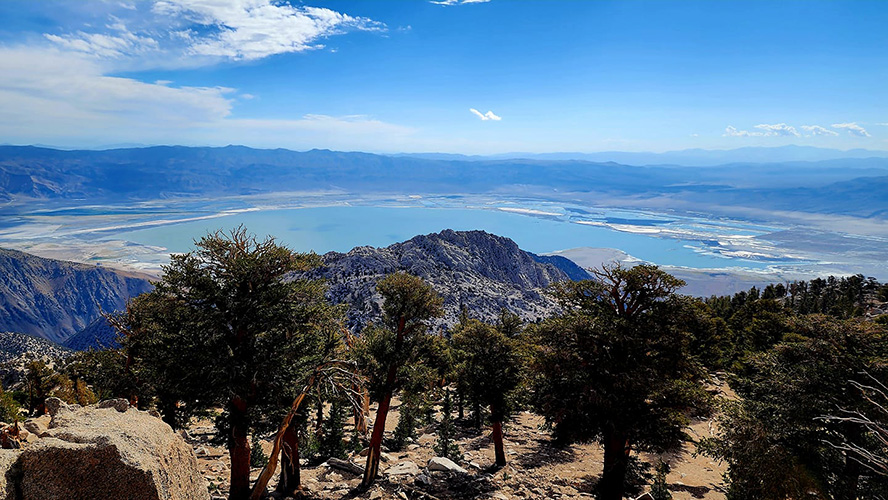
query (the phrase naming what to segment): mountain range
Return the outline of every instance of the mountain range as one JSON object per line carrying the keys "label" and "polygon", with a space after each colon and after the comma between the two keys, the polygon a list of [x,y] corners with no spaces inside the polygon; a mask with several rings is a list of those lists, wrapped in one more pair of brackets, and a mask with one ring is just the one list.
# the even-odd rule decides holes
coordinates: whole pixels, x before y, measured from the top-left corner
{"label": "mountain range", "polygon": [[[427,194],[482,193],[556,200],[629,200],[635,205],[670,206],[680,202],[683,209],[705,211],[713,207],[739,207],[770,210],[802,210],[807,212],[881,218],[888,206],[888,192],[872,190],[869,186],[888,184],[888,157],[839,158],[816,161],[735,162],[705,167],[669,166],[634,166],[617,163],[542,158],[522,159],[432,159],[410,156],[389,156],[316,150],[297,152],[282,149],[260,150],[237,146],[218,148],[162,147],[97,151],[62,151],[43,148],[0,146],[0,202],[0,214],[15,216],[86,201],[107,205],[173,198],[202,199],[313,190],[353,193]],[[755,150],[757,160],[769,159],[764,151]],[[867,204],[862,207],[859,196],[866,196]],[[829,195],[842,189],[843,197]]]}

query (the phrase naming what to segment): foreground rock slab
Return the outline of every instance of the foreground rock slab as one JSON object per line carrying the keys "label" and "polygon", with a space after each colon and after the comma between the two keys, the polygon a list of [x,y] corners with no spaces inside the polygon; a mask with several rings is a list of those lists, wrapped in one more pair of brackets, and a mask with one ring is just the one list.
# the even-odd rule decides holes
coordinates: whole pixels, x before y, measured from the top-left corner
{"label": "foreground rock slab", "polygon": [[210,500],[203,478],[198,472],[196,458],[190,446],[164,422],[146,413],[117,404],[104,407],[70,407],[59,401],[46,404],[53,414],[49,427],[40,440],[28,447],[0,457],[0,474],[6,480],[0,498],[15,500],[62,498],[73,500],[106,498],[143,500]]}

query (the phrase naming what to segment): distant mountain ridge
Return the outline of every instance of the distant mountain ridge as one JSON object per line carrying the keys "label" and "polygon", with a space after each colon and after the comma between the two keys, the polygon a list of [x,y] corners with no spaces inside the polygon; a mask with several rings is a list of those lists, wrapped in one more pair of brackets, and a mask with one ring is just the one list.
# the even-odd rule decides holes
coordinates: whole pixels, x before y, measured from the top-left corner
{"label": "distant mountain ridge", "polygon": [[[237,146],[218,148],[160,147],[95,151],[63,151],[43,148],[0,146],[0,203],[0,215],[19,216],[58,207],[73,208],[89,199],[91,204],[129,206],[134,202],[175,198],[203,200],[236,197],[242,205],[242,196],[304,191],[369,194],[490,195],[596,203],[603,199],[641,203],[651,199],[673,206],[668,200],[686,201],[685,210],[706,212],[712,207],[731,208],[784,209],[784,201],[809,196],[811,190],[831,191],[833,185],[859,180],[857,191],[846,197],[822,196],[802,205],[807,212],[867,216],[888,209],[888,194],[867,190],[867,181],[884,182],[888,177],[888,157],[844,158],[815,161],[779,161],[781,148],[751,148],[747,155],[757,161],[738,161],[705,167],[665,165],[635,166],[620,163],[544,157],[525,159],[476,159],[428,158],[319,150],[296,152],[282,149],[260,150]],[[856,195],[866,195],[874,204],[862,210]]]}
{"label": "distant mountain ridge", "polygon": [[0,331],[19,332],[61,343],[88,325],[104,312],[111,312],[124,309],[127,300],[153,288],[146,275],[109,269],[102,267],[43,258],[13,250],[0,249]]}
{"label": "distant mountain ridge", "polygon": [[503,308],[530,322],[548,315],[558,309],[554,301],[544,291],[553,282],[590,278],[588,273],[568,259],[556,256],[543,257],[521,250],[512,240],[482,231],[460,231],[446,230],[439,233],[417,236],[407,241],[382,248],[358,247],[347,253],[333,252],[323,255],[324,266],[310,275],[328,281],[330,298],[335,303],[349,304],[349,328],[357,329],[380,315],[381,298],[375,290],[376,283],[387,274],[402,271],[419,276],[428,282],[444,298],[444,316],[438,323],[439,328],[456,324],[462,307],[468,310],[470,317],[494,322]]}
{"label": "distant mountain ridge", "polygon": [[587,153],[577,152],[529,153],[516,152],[486,155],[468,155],[441,153],[403,153],[392,156],[403,156],[419,158],[443,160],[482,161],[513,159],[606,162],[614,162],[633,166],[673,165],[698,167],[724,165],[734,163],[816,162],[828,160],[845,159],[888,158],[888,151],[860,149],[840,150],[807,146],[788,145],[777,147],[745,147],[725,150],[691,149],[661,152],[662,153],[646,152],[608,151]]}

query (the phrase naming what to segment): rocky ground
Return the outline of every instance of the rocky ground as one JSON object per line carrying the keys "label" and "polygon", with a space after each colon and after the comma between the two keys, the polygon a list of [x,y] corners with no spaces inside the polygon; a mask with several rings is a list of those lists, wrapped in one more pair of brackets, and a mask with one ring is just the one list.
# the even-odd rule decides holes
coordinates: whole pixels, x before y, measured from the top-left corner
{"label": "rocky ground", "polygon": [[[576,445],[566,448],[557,448],[550,441],[549,433],[542,428],[542,417],[523,411],[505,429],[505,446],[509,463],[502,469],[493,468],[494,452],[489,430],[459,426],[458,444],[464,459],[453,465],[430,462],[435,456],[433,449],[436,439],[433,428],[420,429],[419,437],[403,451],[383,453],[382,473],[376,485],[364,492],[358,489],[362,477],[326,463],[302,468],[302,478],[305,497],[313,499],[350,499],[357,498],[380,499],[527,499],[592,498],[591,489],[603,466],[603,452],[597,444]],[[680,451],[663,455],[641,454],[642,461],[654,464],[661,458],[672,466],[667,479],[674,500],[704,499],[709,500],[724,499],[722,476],[726,467],[706,457],[694,456],[695,446],[688,442]],[[214,498],[224,498],[227,494],[229,463],[226,449],[208,444],[214,430],[208,422],[201,422],[189,429],[189,442],[195,447],[200,469]],[[688,433],[695,439],[711,435],[713,424],[707,420],[694,421]],[[397,424],[398,412],[396,407],[387,420],[387,431],[392,431]],[[365,458],[356,453],[348,461],[362,469]],[[270,451],[270,443],[263,441],[264,450]],[[261,471],[254,469],[253,478]],[[276,477],[269,485],[276,484]]]}

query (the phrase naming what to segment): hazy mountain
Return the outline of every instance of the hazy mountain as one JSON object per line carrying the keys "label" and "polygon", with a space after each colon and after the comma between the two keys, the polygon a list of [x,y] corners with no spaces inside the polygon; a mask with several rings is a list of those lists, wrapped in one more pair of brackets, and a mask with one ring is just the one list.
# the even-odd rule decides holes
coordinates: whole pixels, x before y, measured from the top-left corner
{"label": "hazy mountain", "polygon": [[443,298],[445,315],[438,325],[451,325],[457,322],[461,306],[467,307],[471,317],[494,322],[503,307],[530,321],[549,315],[557,308],[555,302],[543,292],[553,282],[590,277],[586,272],[568,259],[561,257],[543,257],[521,250],[512,240],[480,231],[458,231],[446,230],[439,233],[417,236],[407,241],[382,248],[358,247],[345,254],[333,252],[323,255],[324,267],[312,274],[327,280],[332,302],[349,304],[349,326],[355,328],[380,315],[381,298],[375,290],[376,283],[388,273],[404,271],[421,277],[433,286]]}
{"label": "hazy mountain", "polygon": [[101,312],[111,312],[123,309],[127,300],[153,288],[146,276],[100,267],[42,258],[17,251],[0,249],[0,331],[12,331],[24,333],[61,343],[99,317]]}
{"label": "hazy mountain", "polygon": [[841,150],[804,146],[788,145],[779,147],[748,147],[724,150],[688,149],[661,153],[608,151],[591,153],[569,152],[543,153],[508,153],[489,155],[464,155],[440,153],[420,153],[393,155],[428,159],[474,161],[484,161],[510,159],[556,160],[561,161],[574,160],[596,162],[613,162],[630,165],[714,166],[732,163],[814,162],[841,159],[888,158],[888,151],[869,150],[863,149]]}
{"label": "hazy mountain", "polygon": [[[31,147],[0,147],[0,199],[12,202],[0,208],[0,214],[16,215],[38,209],[88,200],[92,203],[116,204],[176,197],[206,198],[304,190],[336,190],[357,193],[426,193],[430,194],[485,193],[555,199],[585,197],[630,197],[636,200],[665,196],[695,201],[701,210],[714,203],[781,209],[788,190],[823,188],[828,193],[833,183],[847,183],[855,179],[888,176],[888,158],[845,158],[811,162],[731,163],[713,167],[639,166],[571,160],[527,159],[470,161],[400,157],[318,150],[299,152],[280,149],[266,151],[231,145],[224,148],[159,147],[100,151],[63,151]],[[835,206],[835,200],[820,198],[826,204],[804,203],[805,211],[834,213],[854,211],[852,206]],[[871,211],[878,212],[888,205],[888,192],[873,193],[862,180],[857,187],[878,205]],[[786,148],[749,148],[751,156],[777,155]]]}

